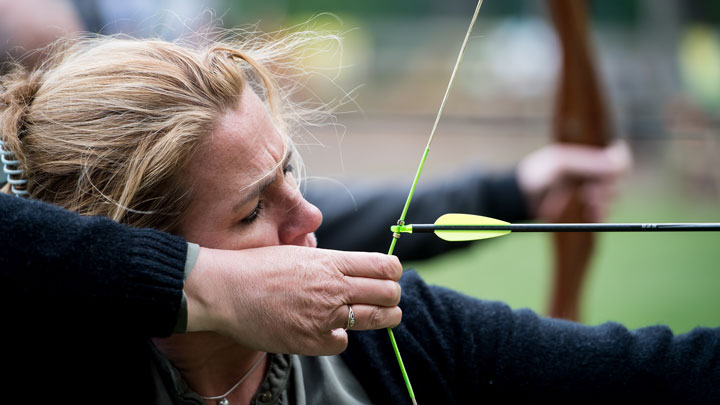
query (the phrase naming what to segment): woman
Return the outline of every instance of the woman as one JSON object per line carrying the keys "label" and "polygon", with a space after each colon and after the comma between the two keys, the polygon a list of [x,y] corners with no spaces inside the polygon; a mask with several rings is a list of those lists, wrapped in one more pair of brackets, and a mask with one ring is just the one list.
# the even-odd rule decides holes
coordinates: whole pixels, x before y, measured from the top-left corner
{"label": "woman", "polygon": [[[215,45],[198,49],[163,42],[100,38],[75,41],[56,51],[54,58],[29,75],[19,71],[5,79],[6,92],[15,102],[3,111],[3,139],[25,170],[29,197],[52,202],[87,215],[105,215],[123,223],[169,230],[203,246],[236,249],[285,244],[315,247],[314,231],[322,221],[320,212],[299,194],[293,171],[300,167],[290,139],[294,122],[301,116],[266,67],[281,60],[282,52],[308,40],[303,33],[277,40]],[[594,329],[566,322],[542,319],[528,311],[513,312],[503,304],[478,301],[444,289],[427,287],[412,271],[402,280],[405,321],[395,331],[420,403],[472,403],[491,398],[612,398],[718,400],[718,330],[702,329],[674,338],[668,328],[658,327],[632,332],[612,323]],[[349,349],[340,357],[267,355],[216,333],[195,333],[155,340],[150,350],[131,346],[132,362],[119,369],[148,367],[134,381],[147,387],[141,394],[157,403],[389,403],[408,402],[385,332],[351,333]],[[400,287],[390,280],[366,280],[370,283],[382,283],[384,308],[376,309],[363,305],[339,308],[334,333],[345,334],[343,328],[366,329],[379,319],[385,322],[399,321]],[[105,364],[104,370],[127,360],[116,356]]]}
{"label": "woman", "polygon": [[[55,58],[27,77],[19,71],[5,79],[6,98],[14,101],[4,112],[5,134],[16,134],[3,139],[26,169],[26,189],[32,198],[50,201],[83,214],[99,214],[136,226],[149,226],[183,235],[188,240],[209,248],[240,249],[283,244],[315,246],[312,233],[322,220],[319,211],[303,200],[294,182],[292,164],[298,160],[289,143],[283,108],[276,98],[283,97],[265,68],[253,59],[274,48],[256,49],[252,56],[220,45],[198,53],[166,42],[108,39],[80,40],[57,52]],[[191,386],[200,393],[225,391],[237,381],[237,371],[246,372],[261,356],[256,350],[234,344],[229,337],[199,332],[156,341],[158,348],[180,369]],[[354,305],[355,330],[399,322],[400,287],[392,281],[365,279],[364,283],[387,284],[381,300],[388,307],[375,310],[370,305]],[[264,373],[258,372],[227,396],[227,400],[246,402],[257,390]],[[348,317],[347,305],[339,310],[336,334],[344,335]],[[270,119],[265,105],[250,88],[262,90],[275,120]],[[204,359],[202,368],[195,368],[199,357]],[[158,398],[171,398],[158,390]]]}

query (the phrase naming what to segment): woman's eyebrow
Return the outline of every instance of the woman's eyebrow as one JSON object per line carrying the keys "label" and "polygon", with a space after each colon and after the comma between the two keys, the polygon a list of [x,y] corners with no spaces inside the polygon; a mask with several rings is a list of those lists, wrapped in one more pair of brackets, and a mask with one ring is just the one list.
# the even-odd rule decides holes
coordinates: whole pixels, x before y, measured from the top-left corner
{"label": "woman's eyebrow", "polygon": [[291,160],[293,155],[294,148],[288,146],[286,155],[283,161],[282,166],[283,168],[287,167],[287,166]]}
{"label": "woman's eyebrow", "polygon": [[[276,172],[271,175],[269,175],[265,178],[258,181],[254,187],[252,187],[253,191],[248,194],[235,204],[232,210],[234,212],[241,208],[250,201],[256,198],[260,195],[276,180],[278,175]],[[293,152],[292,148],[288,148],[286,155],[282,163],[282,168],[286,167],[290,161],[292,157]]]}

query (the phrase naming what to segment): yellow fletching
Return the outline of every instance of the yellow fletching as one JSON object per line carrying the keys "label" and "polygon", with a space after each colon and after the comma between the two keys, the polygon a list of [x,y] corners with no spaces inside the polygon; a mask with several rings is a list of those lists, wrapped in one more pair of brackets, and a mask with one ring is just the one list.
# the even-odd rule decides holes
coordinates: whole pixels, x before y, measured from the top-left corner
{"label": "yellow fletching", "polygon": [[[461,230],[436,230],[434,233],[440,238],[447,241],[466,241],[492,238],[502,236],[511,232],[509,230],[495,231]],[[507,222],[496,219],[482,216],[466,214],[452,214],[444,214],[435,221],[435,225],[511,225]]]}

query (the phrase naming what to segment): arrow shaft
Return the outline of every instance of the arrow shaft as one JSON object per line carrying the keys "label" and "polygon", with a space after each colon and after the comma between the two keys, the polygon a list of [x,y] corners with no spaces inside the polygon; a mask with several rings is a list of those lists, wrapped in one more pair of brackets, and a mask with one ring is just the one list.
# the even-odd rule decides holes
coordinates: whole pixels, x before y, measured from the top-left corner
{"label": "arrow shaft", "polygon": [[418,224],[406,225],[405,229],[410,228],[410,233],[431,233],[437,231],[501,231],[524,232],[665,232],[720,231],[720,223],[614,223],[610,224],[584,223],[574,223],[554,224],[519,224],[497,225],[448,225]]}

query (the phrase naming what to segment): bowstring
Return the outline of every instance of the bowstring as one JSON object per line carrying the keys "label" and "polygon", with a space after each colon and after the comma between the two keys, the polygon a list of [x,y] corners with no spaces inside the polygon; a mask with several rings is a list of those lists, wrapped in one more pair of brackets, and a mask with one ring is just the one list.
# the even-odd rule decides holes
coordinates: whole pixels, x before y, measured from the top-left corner
{"label": "bowstring", "polygon": [[[416,187],[420,176],[424,166],[441,117],[445,107],[450,91],[453,86],[459,66],[464,56],[471,33],[484,0],[478,0],[477,5],[472,18],[453,69],[443,98],[435,120],[426,146],[416,173],[403,209],[400,218],[397,223],[399,225],[404,225],[405,218]],[[391,328],[387,328],[391,343],[410,397],[414,405],[417,405],[413,389],[403,362],[398,346]],[[397,242],[400,236],[398,233],[394,233],[388,253],[388,255],[392,255]]]}

